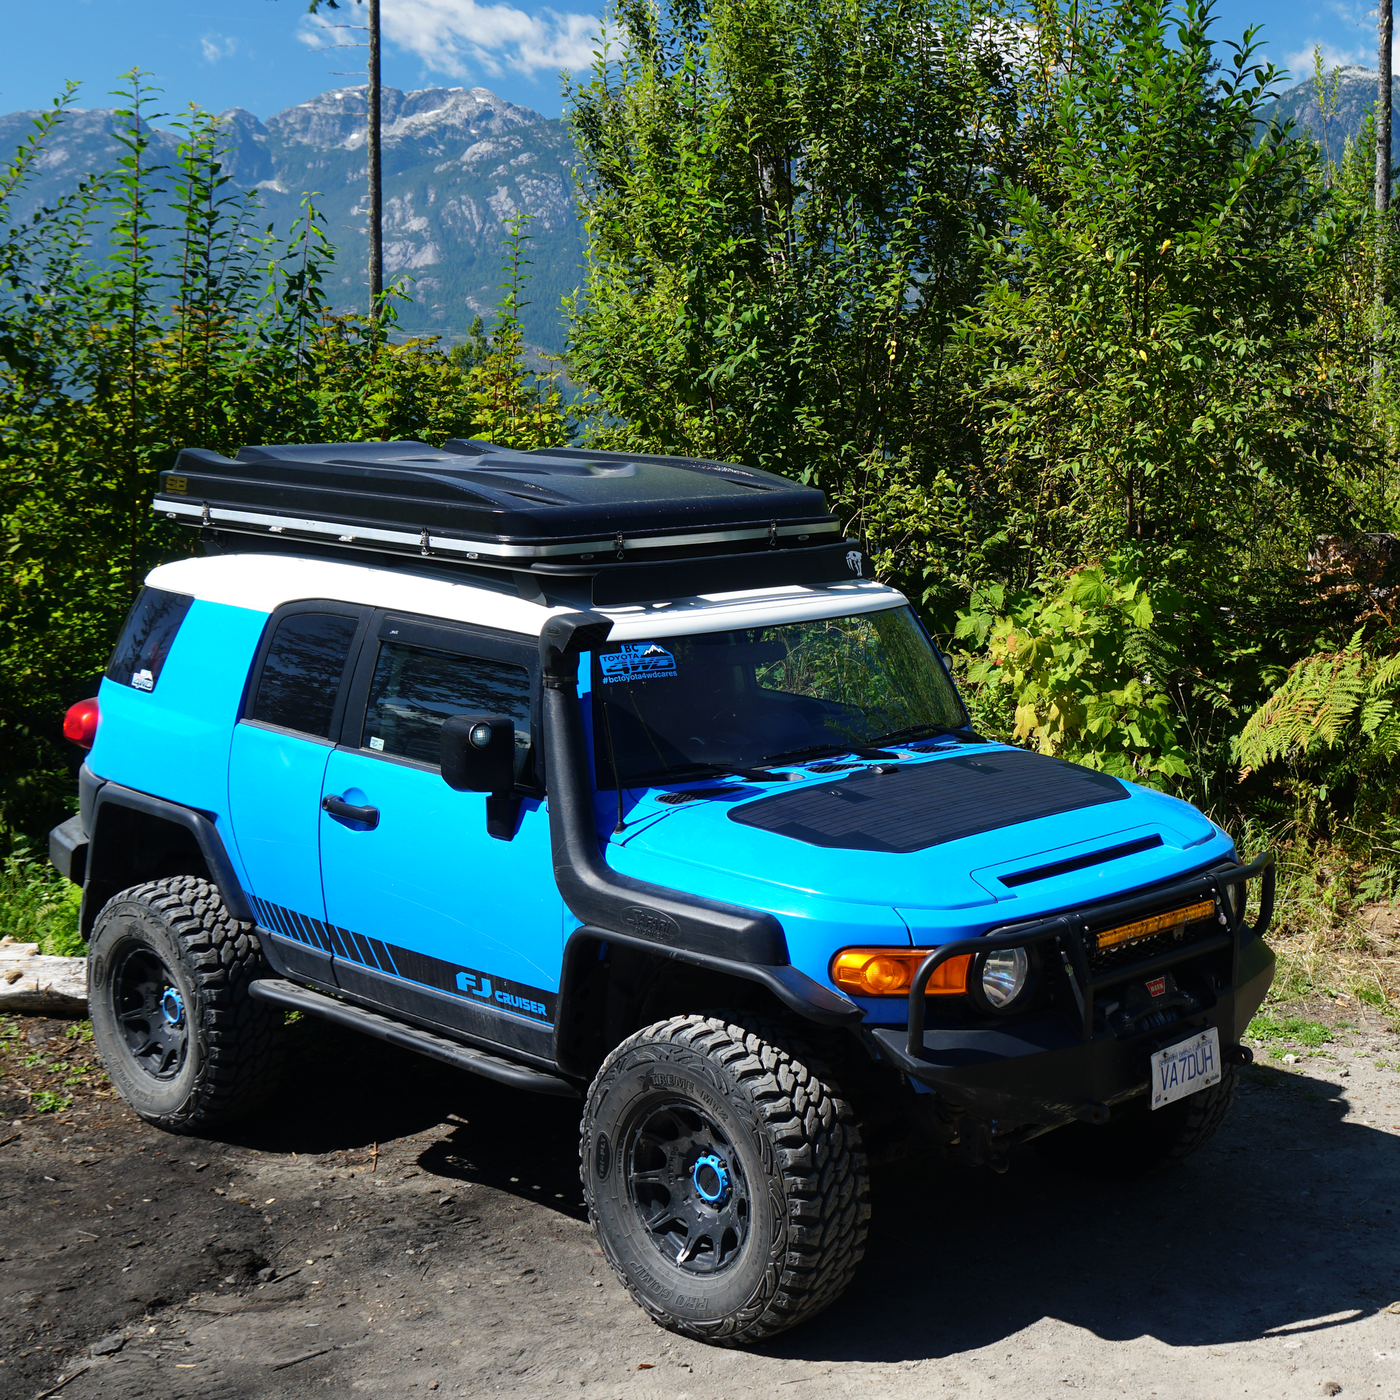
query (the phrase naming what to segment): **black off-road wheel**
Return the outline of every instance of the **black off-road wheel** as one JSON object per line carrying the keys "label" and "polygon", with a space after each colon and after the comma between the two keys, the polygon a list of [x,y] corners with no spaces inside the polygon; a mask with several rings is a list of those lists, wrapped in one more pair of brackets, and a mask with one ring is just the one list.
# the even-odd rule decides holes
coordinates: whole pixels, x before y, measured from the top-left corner
{"label": "black off-road wheel", "polygon": [[1238,1069],[1227,1065],[1219,1083],[1152,1112],[1146,1094],[1114,1108],[1109,1123],[1102,1125],[1075,1124],[1059,1129],[1042,1139],[1042,1151],[1055,1164],[1092,1175],[1129,1180],[1149,1176],[1179,1165],[1208,1142],[1222,1125],[1233,1103],[1238,1085]]}
{"label": "black off-road wheel", "polygon": [[755,1342],[803,1322],[836,1299],[849,1284],[864,1251],[869,1215],[867,1170],[853,1114],[835,1084],[781,1026],[754,1021],[744,1025],[724,1015],[674,1017],[637,1032],[608,1056],[590,1089],[581,1129],[581,1178],[590,1216],[605,1256],[637,1303],[660,1324],[688,1336],[730,1345]]}
{"label": "black off-road wheel", "polygon": [[98,914],[88,948],[89,1008],[95,1040],[114,1088],[143,1119],[171,1132],[198,1132],[253,1109],[274,1085],[280,1060],[281,1011],[249,996],[250,981],[264,969],[262,950],[252,925],[233,920],[214,885],[198,877],[180,876],[135,886],[111,898]]}

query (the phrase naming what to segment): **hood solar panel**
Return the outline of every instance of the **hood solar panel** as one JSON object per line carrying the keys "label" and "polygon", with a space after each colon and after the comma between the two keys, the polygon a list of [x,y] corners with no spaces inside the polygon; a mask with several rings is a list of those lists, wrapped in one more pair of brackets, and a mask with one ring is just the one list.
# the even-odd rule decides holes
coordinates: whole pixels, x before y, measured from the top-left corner
{"label": "hood solar panel", "polygon": [[1115,778],[1071,763],[1009,748],[881,770],[869,770],[838,780],[750,802],[728,812],[729,820],[819,847],[909,853],[999,828],[1128,798],[1128,790]]}

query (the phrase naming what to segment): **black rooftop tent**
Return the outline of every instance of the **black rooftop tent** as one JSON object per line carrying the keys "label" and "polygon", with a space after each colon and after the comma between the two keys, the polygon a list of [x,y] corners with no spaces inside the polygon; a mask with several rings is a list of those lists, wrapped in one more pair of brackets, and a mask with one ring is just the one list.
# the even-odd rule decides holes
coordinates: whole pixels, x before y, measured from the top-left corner
{"label": "black rooftop tent", "polygon": [[516,452],[485,441],[457,439],[438,449],[413,441],[243,447],[234,459],[197,447],[183,450],[174,468],[161,474],[154,510],[202,530],[209,543],[228,532],[287,549],[310,544],[511,572],[526,597],[563,585],[588,586],[594,604],[606,605],[791,584],[816,585],[851,579],[863,571],[859,548],[845,540],[820,491],[765,471],[706,459],[555,449]]}

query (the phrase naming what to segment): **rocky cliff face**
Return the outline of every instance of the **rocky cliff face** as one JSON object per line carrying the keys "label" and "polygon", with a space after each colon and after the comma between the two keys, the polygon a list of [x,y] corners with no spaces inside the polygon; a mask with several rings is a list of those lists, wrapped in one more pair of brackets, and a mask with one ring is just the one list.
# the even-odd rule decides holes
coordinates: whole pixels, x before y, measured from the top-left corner
{"label": "rocky cliff face", "polygon": [[[477,313],[489,319],[501,279],[502,223],[519,209],[532,216],[526,333],[534,343],[555,350],[563,345],[559,299],[579,282],[580,236],[572,185],[573,148],[562,122],[505,101],[483,88],[434,88],[409,93],[383,89],[384,262],[387,276],[409,277],[413,303],[400,312],[403,328],[459,339]],[[272,223],[284,230],[310,196],[340,253],[326,288],[339,309],[363,309],[368,244],[366,218],[365,87],[333,90],[262,121],[242,108],[220,114],[229,142],[223,165],[235,187],[255,190]],[[14,211],[23,216],[75,186],[84,173],[110,167],[117,153],[110,111],[72,112],[48,145],[39,174]],[[0,115],[0,153],[8,153],[24,137],[37,113]],[[163,127],[156,132],[155,158],[167,162],[176,152],[177,136]]]}
{"label": "rocky cliff face", "polygon": [[[1282,122],[1292,119],[1297,135],[1309,137],[1320,145],[1329,159],[1339,162],[1342,158],[1347,140],[1359,140],[1367,117],[1373,111],[1377,93],[1377,70],[1347,64],[1328,74],[1328,106],[1332,106],[1333,84],[1335,80],[1335,107],[1324,119],[1314,81],[1310,78],[1285,91],[1265,113],[1265,118]],[[1392,109],[1393,151],[1400,155],[1400,122],[1394,114],[1396,94],[1400,89],[1400,78],[1392,78],[1391,93]]]}

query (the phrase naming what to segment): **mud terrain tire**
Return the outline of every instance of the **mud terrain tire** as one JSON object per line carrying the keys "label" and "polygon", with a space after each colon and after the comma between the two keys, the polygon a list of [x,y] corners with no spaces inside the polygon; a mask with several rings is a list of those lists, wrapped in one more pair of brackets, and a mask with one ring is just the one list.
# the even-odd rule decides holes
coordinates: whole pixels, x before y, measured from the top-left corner
{"label": "mud terrain tire", "polygon": [[637,1032],[607,1056],[590,1090],[581,1127],[581,1177],[589,1213],[606,1258],[638,1304],[664,1327],[698,1339],[730,1345],[754,1342],[801,1323],[835,1300],[850,1283],[864,1250],[869,1212],[866,1166],[853,1114],[834,1083],[781,1027],[760,1022],[743,1025],[725,1015],[672,1017]]}
{"label": "mud terrain tire", "polygon": [[1076,1124],[1056,1130],[1043,1140],[1045,1153],[1055,1164],[1092,1175],[1122,1179],[1141,1178],[1177,1166],[1211,1139],[1223,1123],[1233,1103],[1238,1085],[1238,1069],[1227,1065],[1220,1083],[1152,1112],[1146,1094],[1114,1109],[1109,1123],[1099,1126]]}
{"label": "mud terrain tire", "polygon": [[250,981],[264,969],[263,954],[252,925],[232,919],[215,886],[196,876],[178,876],[131,887],[110,899],[97,916],[88,949],[89,1007],[95,1041],[114,1087],[141,1118],[173,1133],[198,1132],[253,1109],[273,1086],[279,1065],[282,1012],[248,994]]}

